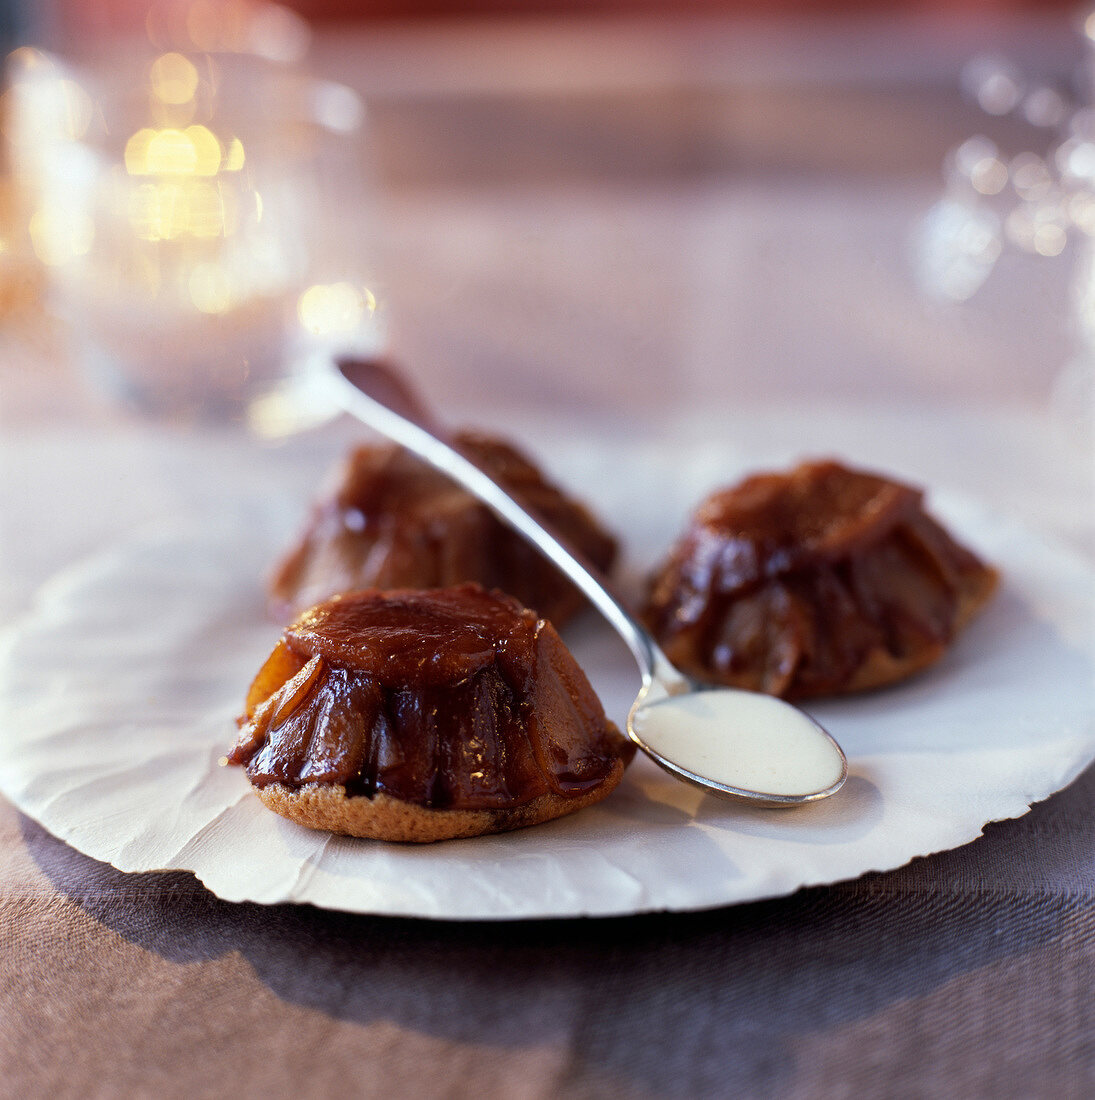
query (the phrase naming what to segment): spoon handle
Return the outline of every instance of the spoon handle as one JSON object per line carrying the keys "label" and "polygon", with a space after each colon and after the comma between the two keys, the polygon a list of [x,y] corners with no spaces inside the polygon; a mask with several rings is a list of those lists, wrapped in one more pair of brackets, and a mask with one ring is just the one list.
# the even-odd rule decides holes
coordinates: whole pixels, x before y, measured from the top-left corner
{"label": "spoon handle", "polygon": [[519,504],[488,475],[458,452],[446,439],[446,435],[406,386],[381,364],[374,361],[345,360],[331,364],[326,376],[337,403],[347,412],[409,450],[459,484],[490,507],[505,522],[531,541],[585,594],[627,644],[641,671],[645,693],[658,682],[670,693],[678,680],[685,686],[684,678],[672,667],[644,626],[632,615],[590,568]]}

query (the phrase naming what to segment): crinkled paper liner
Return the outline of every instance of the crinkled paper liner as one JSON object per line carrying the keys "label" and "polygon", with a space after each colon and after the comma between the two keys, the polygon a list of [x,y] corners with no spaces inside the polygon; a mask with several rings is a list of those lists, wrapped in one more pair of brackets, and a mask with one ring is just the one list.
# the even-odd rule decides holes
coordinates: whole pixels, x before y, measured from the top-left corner
{"label": "crinkled paper liner", "polygon": [[[295,902],[348,911],[452,919],[514,919],[698,909],[787,894],[800,887],[843,880],[968,842],[990,821],[1017,816],[1073,779],[1095,755],[1095,577],[1084,561],[967,502],[951,501],[941,514],[963,538],[1002,568],[1003,589],[938,666],[902,686],[808,708],[845,746],[851,777],[838,797],[788,812],[752,809],[704,796],[639,758],[618,790],[601,804],[567,818],[510,834],[420,846],[395,845],[312,832],[271,814],[252,793],[241,770],[217,764],[232,743],[245,688],[279,634],[264,612],[261,581],[285,534],[273,516],[255,507],[207,530],[164,530],[133,539],[55,579],[42,590],[32,613],[6,634],[0,658],[0,789],[19,809],[80,851],[127,872],[188,869],[223,900],[269,903]],[[594,620],[568,638],[615,721],[622,722],[638,682],[625,650]]]}

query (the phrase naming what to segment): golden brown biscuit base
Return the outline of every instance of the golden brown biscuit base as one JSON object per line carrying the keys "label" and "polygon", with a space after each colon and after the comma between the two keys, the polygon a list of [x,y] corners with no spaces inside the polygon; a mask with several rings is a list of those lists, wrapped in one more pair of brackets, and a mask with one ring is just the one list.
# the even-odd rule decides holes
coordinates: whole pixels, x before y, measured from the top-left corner
{"label": "golden brown biscuit base", "polygon": [[425,843],[508,831],[537,824],[571,813],[602,800],[619,784],[626,767],[626,760],[616,760],[607,779],[592,790],[572,798],[565,798],[549,793],[511,809],[463,810],[432,809],[404,802],[380,792],[373,796],[347,796],[344,787],[312,783],[295,790],[281,784],[272,784],[254,789],[264,804],[278,814],[306,827],[346,835],[389,841]]}

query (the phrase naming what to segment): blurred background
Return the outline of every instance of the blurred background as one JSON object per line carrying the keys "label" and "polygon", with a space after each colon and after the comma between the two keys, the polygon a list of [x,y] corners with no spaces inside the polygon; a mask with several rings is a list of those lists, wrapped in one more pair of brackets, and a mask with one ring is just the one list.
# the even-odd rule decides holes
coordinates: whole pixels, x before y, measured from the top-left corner
{"label": "blurred background", "polygon": [[[276,379],[308,340],[386,350],[412,366],[432,398],[469,417],[480,403],[515,421],[661,423],[748,405],[917,407],[1065,410],[1066,421],[1089,399],[1083,294],[1095,175],[1089,111],[1089,13],[1063,0],[683,0],[618,0],[446,3],[441,0],[301,0],[276,6],[241,0],[148,3],[144,0],[0,0],[10,85],[57,65],[81,92],[51,109],[85,146],[102,139],[95,155],[23,173],[46,126],[27,96],[5,96],[4,355],[53,386],[40,354],[44,341],[79,369],[83,385],[113,401],[159,413],[201,406],[228,368],[181,358],[180,347],[221,348],[247,362],[248,384]],[[140,361],[151,358],[199,381],[195,390],[157,394]],[[113,162],[130,191],[96,192],[75,217],[72,196]],[[187,215],[179,215],[179,147],[188,158]],[[31,223],[49,191],[61,213]],[[163,161],[162,135],[191,135]],[[181,303],[164,301],[170,279],[184,287]],[[15,335],[21,329],[40,350],[29,358]],[[112,221],[125,204],[125,231]]]}
{"label": "blurred background", "polygon": [[[940,491],[954,489],[1093,554],[1095,375],[1095,125],[1090,80],[1095,21],[1090,10],[1054,0],[928,0],[630,3],[262,3],[257,0],[0,0],[6,61],[0,118],[0,482],[10,487],[0,601],[19,609],[48,574],[148,516],[204,518],[277,493],[295,523],[329,467],[363,431],[342,421],[302,432],[318,416],[292,382],[315,356],[342,350],[393,356],[443,417],[514,438],[637,547],[664,547],[703,487],[806,457],[834,455]],[[43,515],[69,517],[65,539]]]}

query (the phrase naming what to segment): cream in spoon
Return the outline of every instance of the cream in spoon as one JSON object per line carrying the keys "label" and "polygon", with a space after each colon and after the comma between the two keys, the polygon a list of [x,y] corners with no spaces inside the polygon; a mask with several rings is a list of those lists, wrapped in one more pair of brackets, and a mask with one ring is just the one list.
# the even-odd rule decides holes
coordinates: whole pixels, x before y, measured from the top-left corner
{"label": "cream in spoon", "polygon": [[714,689],[669,696],[653,703],[637,706],[628,724],[633,737],[660,763],[669,762],[677,774],[689,773],[704,780],[702,787],[715,782],[732,791],[750,792],[752,799],[762,794],[768,804],[799,804],[823,798],[840,788],[847,776],[846,759],[833,738],[804,712],[772,696],[731,689]]}

